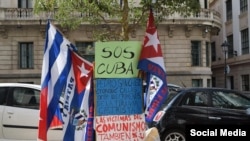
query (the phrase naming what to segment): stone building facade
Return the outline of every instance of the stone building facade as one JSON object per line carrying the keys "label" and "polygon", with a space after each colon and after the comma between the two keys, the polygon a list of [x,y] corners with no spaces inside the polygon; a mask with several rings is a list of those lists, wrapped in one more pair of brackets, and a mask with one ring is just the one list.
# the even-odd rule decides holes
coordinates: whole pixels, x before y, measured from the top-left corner
{"label": "stone building facade", "polygon": [[[221,87],[225,87],[231,89],[239,90],[244,92],[249,93],[250,89],[250,52],[249,48],[250,44],[249,40],[250,30],[249,32],[250,20],[250,5],[249,0],[241,0],[237,1],[233,0],[211,0],[210,7],[214,10],[218,11],[221,15],[222,25],[221,31],[219,32],[219,36],[211,36],[211,48],[214,49],[214,58],[212,58],[212,71],[213,73],[212,78],[214,82],[214,86]],[[229,43],[228,50],[226,53],[222,50],[222,45],[225,40]]]}
{"label": "stone building facade", "polygon": [[[183,17],[177,14],[164,17],[163,21],[157,26],[160,41],[163,53],[168,77],[167,78],[167,82],[186,87],[211,87],[213,74],[211,68],[212,64],[211,59],[213,55],[211,48],[211,41],[212,37],[218,37],[221,27],[222,27],[220,14],[215,10],[211,10],[209,7],[209,1],[199,0],[202,8],[200,12],[189,17]],[[43,52],[45,40],[46,14],[37,15],[33,15],[32,0],[25,0],[21,5],[18,0],[0,0],[0,78],[0,82],[20,82],[40,84],[41,70],[42,66]],[[91,29],[89,25],[82,25],[76,30],[63,29],[56,21],[55,24],[72,43],[75,44],[82,53],[81,55],[92,61],[94,55],[88,52],[89,47],[94,47],[94,42],[89,31]],[[143,41],[145,33],[145,29],[141,28],[131,33],[130,40]]]}

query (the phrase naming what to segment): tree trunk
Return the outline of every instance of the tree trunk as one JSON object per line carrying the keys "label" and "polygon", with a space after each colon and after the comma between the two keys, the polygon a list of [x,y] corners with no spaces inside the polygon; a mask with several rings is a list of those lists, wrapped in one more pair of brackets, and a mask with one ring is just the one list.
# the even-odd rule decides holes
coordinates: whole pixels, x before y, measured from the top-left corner
{"label": "tree trunk", "polygon": [[129,39],[129,18],[128,20],[129,11],[128,0],[124,0],[123,3],[123,8],[122,13],[123,11],[122,16],[122,37],[124,41],[128,41]]}

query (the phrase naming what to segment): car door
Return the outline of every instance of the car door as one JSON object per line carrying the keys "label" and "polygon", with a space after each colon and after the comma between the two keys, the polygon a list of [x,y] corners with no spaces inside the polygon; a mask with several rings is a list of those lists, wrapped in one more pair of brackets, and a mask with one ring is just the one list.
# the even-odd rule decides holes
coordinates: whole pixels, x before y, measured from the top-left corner
{"label": "car door", "polygon": [[3,111],[3,117],[2,121],[3,127],[3,135],[5,139],[10,139],[27,140],[31,140],[31,139],[35,140],[37,137],[39,113],[39,97],[40,91],[35,89],[28,88],[22,87],[11,87],[10,94],[9,92],[7,103]]}
{"label": "car door", "polygon": [[207,107],[208,109],[208,96],[206,92],[201,90],[202,91],[197,90],[195,91],[190,91],[186,93],[185,94],[180,102],[176,107],[176,111],[174,111],[177,119],[179,123],[191,125],[194,124],[202,124],[206,123],[208,116]]}
{"label": "car door", "polygon": [[2,123],[3,119],[2,121],[3,118],[3,114],[4,116],[3,112],[6,106],[7,97],[8,93],[8,87],[0,87],[0,140],[3,139],[3,135],[2,130],[3,128]]}
{"label": "car door", "polygon": [[[209,122],[209,124],[215,124],[219,125],[224,124],[232,125],[232,124],[236,125],[243,124],[250,124],[250,115],[248,114],[247,113],[247,105],[250,106],[250,101],[245,100],[239,96],[230,91],[223,91],[218,90],[214,91],[211,91],[211,95],[210,93],[211,99],[211,105],[212,105],[208,110],[209,118],[208,116]],[[246,106],[243,104],[239,103],[242,101],[246,101],[247,102],[244,102],[249,104],[245,104]],[[238,101],[236,100],[239,99]]]}
{"label": "car door", "polygon": [[[9,140],[31,140],[35,141],[37,140],[38,132],[39,112],[40,98],[40,89],[16,86],[17,87],[10,87],[9,92],[7,99],[7,103],[3,110],[2,114],[3,134],[4,139]],[[58,127],[60,128],[49,129],[47,133],[47,139],[50,141],[62,141],[63,136],[62,127]]]}

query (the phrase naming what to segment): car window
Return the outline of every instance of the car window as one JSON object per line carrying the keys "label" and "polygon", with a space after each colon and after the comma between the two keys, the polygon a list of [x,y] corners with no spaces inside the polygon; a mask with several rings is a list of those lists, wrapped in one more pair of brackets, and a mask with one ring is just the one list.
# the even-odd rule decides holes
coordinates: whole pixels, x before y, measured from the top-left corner
{"label": "car window", "polygon": [[169,91],[167,98],[163,103],[164,104],[160,107],[164,107],[169,104],[172,99],[178,95],[178,91]]}
{"label": "car window", "polygon": [[227,108],[235,109],[244,108],[242,109],[249,108],[250,106],[250,100],[244,97],[233,92],[216,91],[214,91],[212,95],[212,104],[214,107]]}
{"label": "car window", "polygon": [[189,92],[184,98],[182,102],[182,105],[197,106],[208,106],[208,97],[207,93],[203,92]]}
{"label": "car window", "polygon": [[0,90],[0,105],[5,105],[6,103],[7,93],[8,95],[7,91],[8,93],[8,88],[6,87],[1,87]]}
{"label": "car window", "polygon": [[40,92],[39,91],[34,89],[17,87],[18,88],[14,88],[13,93],[13,105],[11,106],[22,107],[34,109],[39,109],[40,96]]}

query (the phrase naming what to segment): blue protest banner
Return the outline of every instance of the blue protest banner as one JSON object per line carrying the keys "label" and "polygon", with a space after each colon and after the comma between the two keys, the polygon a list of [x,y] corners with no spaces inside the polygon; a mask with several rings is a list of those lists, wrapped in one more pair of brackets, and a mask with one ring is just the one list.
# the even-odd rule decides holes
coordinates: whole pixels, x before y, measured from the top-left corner
{"label": "blue protest banner", "polygon": [[142,86],[142,80],[139,78],[111,78],[107,79],[96,79],[96,112],[97,116],[108,115],[124,115],[139,114],[143,113],[143,107]]}

